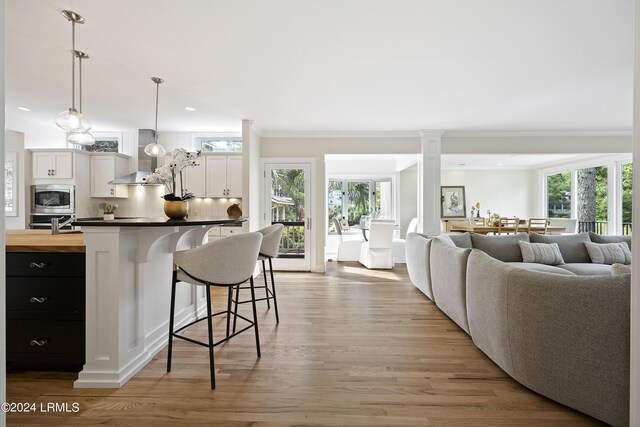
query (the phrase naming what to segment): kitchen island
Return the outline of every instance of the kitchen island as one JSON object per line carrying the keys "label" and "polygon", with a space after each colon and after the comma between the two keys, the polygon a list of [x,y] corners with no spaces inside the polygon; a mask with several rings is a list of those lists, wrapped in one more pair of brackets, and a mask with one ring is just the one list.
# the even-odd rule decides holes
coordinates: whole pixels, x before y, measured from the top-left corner
{"label": "kitchen island", "polygon": [[[86,362],[73,386],[79,388],[119,388],[148,363],[167,343],[172,266],[172,256],[175,251],[187,249],[201,245],[209,230],[215,226],[242,223],[244,218],[192,218],[181,220],[168,220],[164,218],[127,218],[111,220],[92,219],[79,219],[72,224],[81,227],[86,249]],[[204,292],[193,287],[178,288],[176,299],[176,328],[187,323],[206,311]]]}

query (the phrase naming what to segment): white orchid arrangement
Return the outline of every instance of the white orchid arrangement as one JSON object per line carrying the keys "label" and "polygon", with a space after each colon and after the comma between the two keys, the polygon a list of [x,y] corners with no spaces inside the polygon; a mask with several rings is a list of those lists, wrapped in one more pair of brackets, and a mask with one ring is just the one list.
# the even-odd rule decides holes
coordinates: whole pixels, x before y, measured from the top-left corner
{"label": "white orchid arrangement", "polygon": [[[188,192],[183,185],[183,172],[185,168],[198,165],[197,160],[201,153],[200,151],[193,153],[181,148],[178,148],[167,154],[167,158],[165,164],[159,167],[152,173],[143,179],[149,184],[157,183],[161,183],[165,185],[167,192],[163,197],[165,200],[174,201],[178,201],[187,200],[194,197],[193,193]],[[176,180],[179,176],[181,192],[179,196],[175,194],[176,188]]]}

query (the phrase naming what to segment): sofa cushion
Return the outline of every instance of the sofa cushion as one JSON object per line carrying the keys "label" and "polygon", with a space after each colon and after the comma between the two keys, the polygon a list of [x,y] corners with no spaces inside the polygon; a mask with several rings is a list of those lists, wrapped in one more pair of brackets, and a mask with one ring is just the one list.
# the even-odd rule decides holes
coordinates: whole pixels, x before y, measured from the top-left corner
{"label": "sofa cushion", "polygon": [[629,248],[626,243],[622,242],[616,243],[602,243],[584,242],[592,262],[598,264],[608,264],[610,265],[616,263],[627,264],[631,264],[631,253]]}
{"label": "sofa cushion", "polygon": [[563,264],[564,262],[557,243],[532,243],[521,241],[517,243],[519,244],[523,259],[523,262],[528,263],[536,263],[550,265],[554,265]]}
{"label": "sofa cushion", "polygon": [[617,264],[613,264],[611,269],[612,275],[629,274],[631,273],[631,265],[620,264],[616,263]]}
{"label": "sofa cushion", "polygon": [[559,268],[556,266],[548,265],[539,263],[519,262],[510,262],[509,265],[518,268],[524,268],[529,270],[566,275],[575,275],[575,273],[565,269]]}
{"label": "sofa cushion", "polygon": [[581,276],[604,275],[611,275],[611,266],[605,264],[583,263],[567,263],[560,265],[556,266],[557,268],[564,269],[571,272]]}
{"label": "sofa cushion", "polygon": [[584,245],[585,242],[591,242],[587,233],[578,233],[580,234],[568,235],[553,235],[531,234],[529,239],[533,243],[557,243],[565,263],[590,263],[591,259]]}
{"label": "sofa cushion", "polygon": [[512,235],[486,236],[479,234],[471,234],[471,240],[474,248],[479,249],[494,258],[504,262],[522,262],[523,260],[518,242],[522,241],[529,242],[529,235],[525,233],[520,233]]}
{"label": "sofa cushion", "polygon": [[630,250],[631,248],[631,236],[615,235],[602,235],[591,232],[589,232],[589,236],[591,241],[595,243],[616,243],[623,242],[627,244]]}
{"label": "sofa cushion", "polygon": [[457,247],[464,248],[473,248],[472,243],[470,233],[466,232],[464,233],[448,233],[447,235],[453,242]]}

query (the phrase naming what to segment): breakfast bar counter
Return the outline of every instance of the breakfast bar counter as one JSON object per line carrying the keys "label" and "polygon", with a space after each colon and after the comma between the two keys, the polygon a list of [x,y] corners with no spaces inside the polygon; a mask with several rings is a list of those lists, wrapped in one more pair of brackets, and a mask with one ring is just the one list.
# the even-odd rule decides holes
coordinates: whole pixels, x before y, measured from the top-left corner
{"label": "breakfast bar counter", "polygon": [[[173,255],[175,251],[187,249],[201,245],[212,227],[220,225],[239,224],[247,219],[226,217],[208,218],[197,217],[181,220],[169,220],[165,218],[129,218],[106,220],[93,218],[76,220],[72,225],[81,227],[86,253],[86,362],[73,386],[80,388],[119,388],[148,363],[167,344]],[[187,323],[206,310],[203,292],[180,287],[175,299],[181,303],[176,309],[175,323],[177,327]]]}

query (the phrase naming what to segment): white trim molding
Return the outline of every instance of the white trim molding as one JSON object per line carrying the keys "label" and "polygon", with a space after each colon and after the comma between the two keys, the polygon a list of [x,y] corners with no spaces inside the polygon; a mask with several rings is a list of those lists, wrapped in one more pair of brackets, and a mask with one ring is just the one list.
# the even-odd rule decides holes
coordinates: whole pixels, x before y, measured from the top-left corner
{"label": "white trim molding", "polygon": [[263,131],[261,136],[265,138],[419,138],[421,134],[417,131]]}

